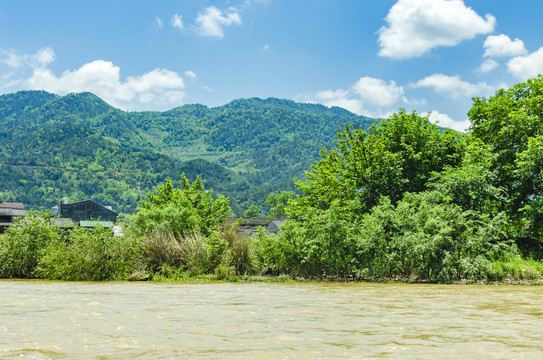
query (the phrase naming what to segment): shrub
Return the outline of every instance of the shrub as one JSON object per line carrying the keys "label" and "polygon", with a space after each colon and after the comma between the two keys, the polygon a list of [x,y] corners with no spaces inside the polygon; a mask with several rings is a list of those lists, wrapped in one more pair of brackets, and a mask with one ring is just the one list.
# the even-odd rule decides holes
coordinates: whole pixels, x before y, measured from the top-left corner
{"label": "shrub", "polygon": [[60,240],[60,229],[52,225],[48,214],[39,214],[30,212],[24,219],[19,219],[0,236],[0,278],[32,278],[36,276],[35,271],[45,248],[51,243]]}
{"label": "shrub", "polygon": [[463,211],[459,206],[452,204],[438,192],[429,191],[417,194],[407,194],[395,207],[386,198],[362,220],[357,244],[358,262],[361,266],[357,271],[362,276],[372,278],[400,278],[444,282],[463,279],[485,279],[489,264],[493,261],[510,259],[518,254],[516,246],[505,238],[506,217],[501,213],[492,215],[470,211]]}
{"label": "shrub", "polygon": [[104,280],[117,280],[127,278],[136,270],[136,262],[138,251],[137,246],[130,237],[114,237],[110,229],[106,228],[88,229],[76,227],[65,237],[59,237],[50,242],[44,252],[37,267],[37,275],[43,278],[63,280],[95,281]]}

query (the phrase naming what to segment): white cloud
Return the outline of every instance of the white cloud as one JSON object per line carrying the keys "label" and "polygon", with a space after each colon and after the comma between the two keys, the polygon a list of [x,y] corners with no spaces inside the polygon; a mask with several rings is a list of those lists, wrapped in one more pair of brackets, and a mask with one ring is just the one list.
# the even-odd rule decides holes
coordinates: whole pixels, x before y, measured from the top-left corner
{"label": "white cloud", "polygon": [[429,116],[429,120],[430,122],[439,126],[448,128],[453,129],[460,132],[465,132],[469,128],[470,124],[470,120],[456,121],[454,120],[447,115],[434,110],[429,113],[427,112],[422,113],[421,116]]}
{"label": "white cloud", "polygon": [[2,58],[0,62],[5,64],[13,68],[18,68],[25,65],[35,68],[43,67],[54,61],[55,57],[55,54],[53,49],[49,47],[44,47],[35,54],[30,55],[28,54],[17,54],[14,50],[8,51],[3,51],[4,54],[6,54],[6,58]]}
{"label": "white cloud", "polygon": [[385,106],[390,106],[397,102],[404,93],[403,87],[397,86],[394,81],[390,81],[388,84],[381,79],[369,77],[363,77],[353,86],[353,90],[360,95],[362,99],[372,105],[375,105],[380,107]]}
{"label": "white cloud", "polygon": [[483,47],[485,48],[484,57],[510,57],[519,55],[523,55],[527,54],[527,51],[522,40],[515,38],[515,40],[511,40],[507,35],[501,34],[500,35],[488,36],[484,43]]}
{"label": "white cloud", "polygon": [[352,98],[351,94],[347,91],[343,89],[340,89],[335,91],[331,90],[326,90],[318,92],[315,96],[316,98],[314,101],[322,104],[329,107],[336,106],[341,107],[359,115],[363,114],[363,104],[361,100]]}
{"label": "white cloud", "polygon": [[185,76],[190,77],[192,79],[196,79],[197,77],[196,73],[195,73],[192,71],[189,70],[184,72]]}
{"label": "white cloud", "polygon": [[465,5],[462,0],[400,0],[392,7],[385,19],[388,26],[379,29],[379,42],[381,46],[380,56],[398,59],[402,59],[420,56],[437,46],[454,46],[464,40],[473,38],[477,35],[489,33],[494,30],[496,19],[491,15],[487,14],[484,19],[473,10]]}
{"label": "white cloud", "polygon": [[414,88],[427,87],[433,88],[435,92],[445,94],[454,98],[470,97],[479,95],[493,90],[494,88],[483,82],[482,83],[474,84],[464,81],[462,81],[458,75],[454,76],[449,76],[442,74],[434,74],[420,80],[416,83],[410,86]]}
{"label": "white cloud", "polygon": [[40,49],[36,54],[31,57],[31,61],[32,61],[35,67],[43,67],[54,61],[55,57],[55,54],[53,49],[49,47],[45,47],[45,48]]}
{"label": "white cloud", "polygon": [[543,47],[534,52],[528,55],[515,57],[508,61],[507,65],[508,71],[518,79],[523,81],[529,78],[533,78],[538,76],[539,74],[543,74]]}
{"label": "white cloud", "polygon": [[214,6],[210,6],[198,15],[195,22],[198,24],[198,31],[201,36],[209,36],[222,38],[224,35],[224,27],[234,24],[241,24],[241,17],[238,11],[234,8],[230,8],[227,13],[223,14],[223,12]]}
{"label": "white cloud", "polygon": [[[184,97],[184,81],[177,73],[164,69],[156,69],[139,76],[130,76],[123,82],[120,77],[120,68],[112,63],[104,60],[97,60],[86,64],[78,69],[65,71],[59,76],[55,75],[52,71],[44,66],[34,68],[32,75],[21,82],[26,89],[44,90],[61,95],[74,92],[92,92],[114,106],[127,110],[165,110],[172,107],[181,105]],[[47,56],[38,57],[42,64],[51,59]]]}
{"label": "white cloud", "polygon": [[492,59],[486,59],[480,66],[477,70],[484,73],[490,72],[498,66],[498,63]]}
{"label": "white cloud", "polygon": [[183,29],[184,27],[182,20],[182,16],[177,14],[174,14],[170,21],[171,26],[178,29]]}
{"label": "white cloud", "polygon": [[6,64],[8,66],[12,68],[18,68],[23,64],[24,60],[23,56],[22,56],[18,54],[13,51],[2,51],[2,54],[6,56],[1,59],[0,63]]}
{"label": "white cloud", "polygon": [[163,28],[164,25],[162,20],[157,16],[156,19],[156,24],[159,28]]}

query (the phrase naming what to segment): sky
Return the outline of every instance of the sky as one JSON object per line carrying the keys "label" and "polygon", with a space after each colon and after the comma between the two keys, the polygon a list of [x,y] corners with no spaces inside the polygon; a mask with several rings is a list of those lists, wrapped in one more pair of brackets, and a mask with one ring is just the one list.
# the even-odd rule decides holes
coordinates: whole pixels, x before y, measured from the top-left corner
{"label": "sky", "polygon": [[532,0],[248,0],[214,1],[210,0],[94,0],[0,1],[0,95],[25,90],[45,90],[59,95],[88,91],[97,95],[115,107],[129,111],[163,111],[186,104],[200,103],[215,108],[238,98],[271,97],[342,107],[357,114],[372,117],[386,117],[402,108],[428,116],[432,122],[461,131],[469,126],[467,114],[473,97],[490,96],[499,88],[507,88],[543,73],[543,23],[539,20],[543,11],[543,2]]}

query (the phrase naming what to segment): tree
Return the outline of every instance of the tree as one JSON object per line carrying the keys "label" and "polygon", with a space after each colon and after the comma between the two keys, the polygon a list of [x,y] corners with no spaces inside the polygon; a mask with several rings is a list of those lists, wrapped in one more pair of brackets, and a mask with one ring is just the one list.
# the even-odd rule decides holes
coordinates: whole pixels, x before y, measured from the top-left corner
{"label": "tree", "polygon": [[294,216],[299,216],[305,206],[327,209],[333,201],[340,201],[336,206],[353,206],[352,201],[357,200],[356,211],[360,214],[365,213],[379,203],[381,197],[386,196],[395,204],[400,200],[405,192],[419,192],[427,189],[427,183],[432,173],[439,172],[448,167],[457,166],[460,162],[466,145],[465,135],[451,130],[441,131],[437,126],[430,123],[427,117],[421,117],[414,112],[409,115],[402,108],[400,112],[372,126],[369,132],[348,127],[338,134],[337,148],[329,151],[321,151],[321,162],[311,167],[311,171],[306,173],[307,181],[297,181],[296,184],[301,194],[291,208]]}
{"label": "tree", "polygon": [[204,190],[200,176],[191,184],[183,173],[179,184],[181,188],[175,188],[169,178],[152,193],[147,193],[147,200],[142,200],[134,219],[135,224],[140,233],[148,233],[155,230],[170,232],[177,236],[186,236],[198,232],[207,235],[224,223],[230,212],[228,204],[228,199],[221,195],[216,199],[212,199],[211,190]]}
{"label": "tree", "polygon": [[280,193],[272,193],[268,195],[264,203],[269,206],[270,209],[267,215],[267,218],[275,219],[280,217],[286,215],[286,209],[288,205],[289,200],[293,199],[295,195],[293,191],[283,191]]}
{"label": "tree", "polygon": [[543,136],[543,76],[518,84],[507,90],[503,89],[496,91],[495,95],[488,98],[482,97],[474,98],[472,108],[467,112],[471,122],[470,131],[475,138],[479,139],[490,146],[492,151],[498,155],[494,168],[497,174],[496,186],[504,189],[505,193],[501,206],[506,210],[518,227],[524,226],[523,219],[527,213],[535,214],[536,205],[542,195],[540,171],[540,156],[541,136]]}
{"label": "tree", "polygon": [[243,213],[243,217],[248,218],[259,218],[261,215],[261,209],[257,206],[253,204]]}

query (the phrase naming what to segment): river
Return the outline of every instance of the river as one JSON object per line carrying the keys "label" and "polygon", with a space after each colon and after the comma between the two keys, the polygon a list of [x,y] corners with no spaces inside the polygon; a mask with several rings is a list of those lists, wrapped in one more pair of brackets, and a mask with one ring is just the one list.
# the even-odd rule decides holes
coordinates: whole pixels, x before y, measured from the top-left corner
{"label": "river", "polygon": [[135,283],[119,282],[97,283],[31,281],[0,281],[0,359],[368,359],[543,359],[543,286],[422,285],[343,283]]}

